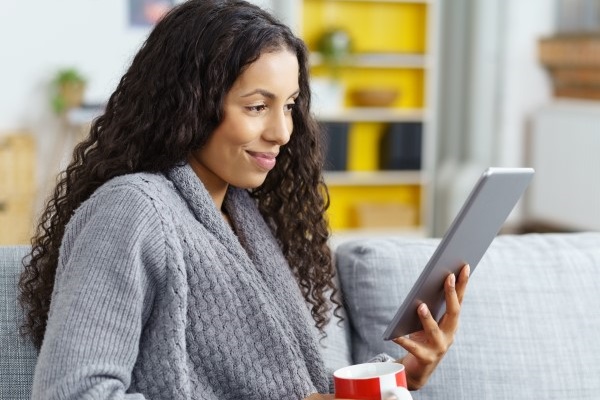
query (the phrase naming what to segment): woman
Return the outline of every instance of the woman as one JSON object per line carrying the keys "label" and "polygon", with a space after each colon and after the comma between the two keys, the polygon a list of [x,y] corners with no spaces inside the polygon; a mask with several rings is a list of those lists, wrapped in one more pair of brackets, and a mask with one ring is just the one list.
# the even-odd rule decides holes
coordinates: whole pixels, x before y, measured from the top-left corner
{"label": "woman", "polygon": [[[310,323],[323,330],[331,303],[326,294],[335,292],[325,213],[328,201],[321,174],[322,158],[320,131],[311,115],[306,47],[289,29],[258,8],[242,1],[190,0],[172,10],[153,30],[107,103],[106,112],[93,123],[89,137],[78,146],[43,215],[34,243],[30,260],[21,279],[21,300],[28,312],[25,328],[40,351],[32,398],[275,399],[328,398],[330,372],[325,371]],[[425,309],[423,340],[400,338],[396,341],[412,353],[403,360],[413,389],[425,382],[451,343],[466,282],[466,273],[455,287],[452,275],[447,281],[447,314],[439,327]]]}

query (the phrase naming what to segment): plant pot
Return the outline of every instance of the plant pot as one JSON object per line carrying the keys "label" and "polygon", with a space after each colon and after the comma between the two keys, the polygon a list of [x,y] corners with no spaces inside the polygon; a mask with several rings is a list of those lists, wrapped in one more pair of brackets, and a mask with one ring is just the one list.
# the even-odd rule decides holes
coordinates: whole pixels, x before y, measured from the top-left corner
{"label": "plant pot", "polygon": [[79,107],[83,102],[84,92],[85,88],[85,84],[80,82],[67,82],[59,85],[59,93],[62,98],[64,102],[64,108],[69,109]]}
{"label": "plant pot", "polygon": [[345,89],[342,83],[336,80],[325,78],[315,78],[317,77],[311,79],[312,105],[312,111],[318,115],[337,112],[343,108]]}

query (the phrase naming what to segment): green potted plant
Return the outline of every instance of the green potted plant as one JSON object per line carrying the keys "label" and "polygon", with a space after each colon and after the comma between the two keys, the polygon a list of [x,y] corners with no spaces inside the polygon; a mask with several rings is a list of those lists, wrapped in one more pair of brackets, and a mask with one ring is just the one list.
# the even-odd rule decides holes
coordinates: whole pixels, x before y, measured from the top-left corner
{"label": "green potted plant", "polygon": [[69,109],[77,107],[82,104],[86,81],[85,77],[75,68],[67,68],[58,70],[52,82],[52,89],[53,93],[52,100],[52,107],[57,114],[63,113]]}
{"label": "green potted plant", "polygon": [[329,69],[333,79],[340,79],[340,69],[343,62],[349,55],[351,51],[352,42],[349,33],[343,29],[339,28],[332,28],[323,32],[319,38],[318,43],[318,51],[320,52],[323,62]]}
{"label": "green potted plant", "polygon": [[316,46],[320,56],[320,61],[325,68],[327,74],[317,77],[313,77],[311,81],[314,98],[314,109],[317,113],[322,112],[338,112],[343,106],[345,94],[345,88],[341,76],[341,69],[344,62],[351,52],[351,39],[349,33],[340,28],[331,28],[321,33]]}

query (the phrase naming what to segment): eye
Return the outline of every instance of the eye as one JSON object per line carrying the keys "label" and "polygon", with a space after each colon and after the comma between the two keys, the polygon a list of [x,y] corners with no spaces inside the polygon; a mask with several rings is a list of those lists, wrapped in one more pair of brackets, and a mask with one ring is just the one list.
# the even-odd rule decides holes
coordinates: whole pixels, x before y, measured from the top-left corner
{"label": "eye", "polygon": [[291,113],[294,109],[296,106],[296,104],[294,103],[289,103],[284,106],[284,111],[287,113]]}
{"label": "eye", "polygon": [[250,106],[246,107],[247,110],[254,113],[260,113],[267,109],[267,106],[263,104],[258,105]]}

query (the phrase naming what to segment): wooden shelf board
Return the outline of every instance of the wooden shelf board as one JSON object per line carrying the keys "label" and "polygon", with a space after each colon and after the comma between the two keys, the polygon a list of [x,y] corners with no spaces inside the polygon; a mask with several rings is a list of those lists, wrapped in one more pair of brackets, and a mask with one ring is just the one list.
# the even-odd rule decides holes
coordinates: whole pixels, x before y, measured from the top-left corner
{"label": "wooden shelf board", "polygon": [[395,3],[416,4],[428,4],[433,0],[318,0],[321,1],[342,2],[364,2],[385,3]]}
{"label": "wooden shelf board", "polygon": [[328,186],[391,186],[414,185],[422,185],[425,183],[424,174],[419,170],[410,171],[405,171],[324,171],[325,181]]}
{"label": "wooden shelf board", "polygon": [[315,111],[315,115],[318,120],[322,122],[423,122],[426,114],[425,110],[421,109],[380,108],[376,107],[354,107],[352,108],[343,108],[337,111],[325,111],[321,112]]}
{"label": "wooden shelf board", "polygon": [[[429,58],[426,54],[412,53],[356,53],[345,57],[341,62],[341,66],[346,67],[358,67],[381,68],[426,68],[429,64]],[[317,66],[324,65],[323,56],[317,52],[310,53],[310,62],[311,66]]]}

